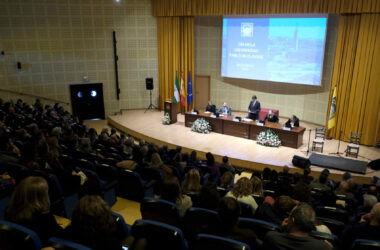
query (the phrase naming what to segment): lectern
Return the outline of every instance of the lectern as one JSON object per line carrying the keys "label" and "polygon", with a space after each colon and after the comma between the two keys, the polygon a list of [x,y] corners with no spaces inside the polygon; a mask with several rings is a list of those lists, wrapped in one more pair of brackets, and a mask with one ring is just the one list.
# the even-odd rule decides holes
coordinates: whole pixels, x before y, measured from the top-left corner
{"label": "lectern", "polygon": [[177,103],[175,103],[171,101],[165,101],[164,106],[164,111],[165,113],[169,113],[170,118],[171,122],[171,124],[177,122],[177,114],[178,112],[177,107]]}

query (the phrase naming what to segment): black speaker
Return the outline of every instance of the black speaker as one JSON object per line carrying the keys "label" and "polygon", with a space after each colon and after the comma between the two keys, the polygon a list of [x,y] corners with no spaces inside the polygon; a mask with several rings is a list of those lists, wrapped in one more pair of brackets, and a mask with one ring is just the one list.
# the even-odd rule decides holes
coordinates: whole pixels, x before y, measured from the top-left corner
{"label": "black speaker", "polygon": [[297,167],[303,168],[304,169],[310,167],[311,164],[309,159],[307,158],[302,157],[295,155],[294,155],[292,160],[292,164]]}
{"label": "black speaker", "polygon": [[368,165],[371,169],[376,170],[380,170],[380,159],[376,159],[378,160],[374,160],[368,163]]}
{"label": "black speaker", "polygon": [[21,70],[22,69],[22,65],[21,62],[17,62],[17,69]]}
{"label": "black speaker", "polygon": [[149,90],[153,90],[154,86],[153,88],[153,78],[146,78],[146,89]]}

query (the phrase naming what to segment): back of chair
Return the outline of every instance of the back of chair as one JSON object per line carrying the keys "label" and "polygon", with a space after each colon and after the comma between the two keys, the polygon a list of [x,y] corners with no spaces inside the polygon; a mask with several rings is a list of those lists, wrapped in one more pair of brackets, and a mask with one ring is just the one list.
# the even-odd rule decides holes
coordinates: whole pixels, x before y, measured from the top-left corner
{"label": "back of chair", "polygon": [[175,203],[160,199],[149,198],[145,197],[141,203],[140,208],[141,213],[143,219],[157,221],[171,225],[177,227],[181,226],[181,220],[178,208]]}
{"label": "back of chair", "polygon": [[333,245],[334,249],[340,248],[339,247],[339,241],[337,236],[335,235],[322,232],[316,231],[312,231],[310,234],[311,237],[324,241],[328,241]]}
{"label": "back of chair", "polygon": [[144,195],[144,184],[139,174],[129,170],[121,170],[119,173],[118,185],[116,191],[117,189],[117,195],[122,197],[128,199],[136,201],[140,201],[143,199]]}
{"label": "back of chair", "polygon": [[33,231],[27,228],[17,224],[11,222],[5,221],[0,221],[0,249],[9,249],[13,250],[22,249],[33,249],[40,250],[42,246],[41,242],[37,234]]}
{"label": "back of chair", "polygon": [[379,250],[380,248],[380,241],[376,241],[363,239],[356,239],[353,244],[352,246],[352,250]]}
{"label": "back of chair", "polygon": [[49,239],[49,246],[53,247],[56,250],[89,250],[92,249],[88,247],[71,241],[59,238],[53,237]]}
{"label": "back of chair", "polygon": [[202,233],[215,234],[219,226],[219,221],[218,216],[216,211],[200,208],[194,207],[190,207],[187,211],[184,217],[183,222],[183,227],[184,233],[187,239],[191,241],[195,240],[197,234]]}
{"label": "back of chair", "polygon": [[241,217],[252,218],[254,216],[254,212],[253,207],[249,204],[242,202],[239,201],[241,212]]}
{"label": "back of chair", "polygon": [[319,138],[324,139],[325,139],[326,129],[324,128],[316,128],[315,135],[315,139]]}
{"label": "back of chair", "polygon": [[360,144],[361,140],[361,138],[362,134],[360,133],[352,133],[351,131],[350,136],[350,143],[356,144]]}
{"label": "back of chair", "polygon": [[334,207],[323,206],[319,206],[315,209],[317,217],[322,217],[336,220],[340,221],[344,223],[348,223],[349,221],[349,214],[346,210]]}
{"label": "back of chair", "polygon": [[278,229],[278,225],[272,223],[257,219],[247,218],[239,218],[238,222],[238,226],[241,228],[245,228],[250,229],[255,232],[258,238],[258,239],[263,240],[268,231],[275,231]]}
{"label": "back of chair", "polygon": [[199,234],[196,240],[194,249],[197,250],[208,250],[212,249],[225,250],[250,250],[250,247],[245,243],[238,241],[218,236],[207,234]]}
{"label": "back of chair", "polygon": [[111,213],[116,217],[116,222],[119,229],[118,231],[119,231],[124,235],[120,235],[121,237],[119,238],[124,238],[130,235],[131,233],[131,227],[128,225],[126,223],[124,219],[121,214],[114,212]]}
{"label": "back of chair", "polygon": [[136,220],[132,228],[132,235],[135,239],[135,242],[137,242],[141,239],[142,240],[146,240],[147,245],[146,249],[155,249],[178,250],[187,250],[188,246],[182,232],[179,228],[175,227],[162,223],[154,221],[148,220]]}
{"label": "back of chair", "polygon": [[321,221],[325,225],[329,228],[334,235],[341,235],[341,234],[345,227],[345,225],[343,222],[333,219],[321,217],[316,217],[316,219]]}

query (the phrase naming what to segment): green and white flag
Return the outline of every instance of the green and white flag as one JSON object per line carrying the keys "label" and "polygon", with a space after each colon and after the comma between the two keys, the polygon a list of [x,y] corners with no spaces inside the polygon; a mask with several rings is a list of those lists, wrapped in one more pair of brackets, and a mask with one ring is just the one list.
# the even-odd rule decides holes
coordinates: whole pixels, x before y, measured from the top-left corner
{"label": "green and white flag", "polygon": [[178,80],[177,73],[176,71],[175,79],[174,94],[174,103],[178,103],[180,100],[179,92],[178,89],[179,89],[178,84]]}

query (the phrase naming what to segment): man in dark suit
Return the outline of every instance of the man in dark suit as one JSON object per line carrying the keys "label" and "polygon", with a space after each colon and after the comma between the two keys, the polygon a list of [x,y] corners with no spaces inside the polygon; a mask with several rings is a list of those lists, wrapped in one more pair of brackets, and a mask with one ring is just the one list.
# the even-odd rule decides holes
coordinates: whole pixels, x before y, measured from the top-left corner
{"label": "man in dark suit", "polygon": [[253,120],[257,120],[259,119],[259,115],[261,108],[260,102],[257,100],[257,96],[255,95],[251,97],[253,98],[252,99],[249,105],[248,110],[248,118],[249,118]]}
{"label": "man in dark suit", "polygon": [[214,104],[213,105],[211,101],[208,101],[208,105],[206,107],[206,111],[214,113],[216,113],[216,106]]}
{"label": "man in dark suit", "polygon": [[218,113],[223,114],[231,115],[231,108],[227,106],[227,104],[225,101],[218,111]]}
{"label": "man in dark suit", "polygon": [[299,127],[299,118],[294,115],[292,115],[290,119],[286,122],[285,126],[291,128],[295,127]]}
{"label": "man in dark suit", "polygon": [[271,110],[269,110],[269,111],[266,117],[265,116],[265,121],[274,122],[274,123],[278,123],[279,120],[276,114]]}

